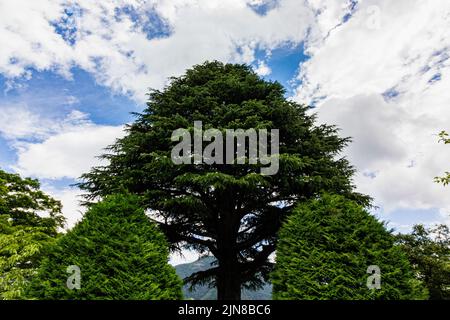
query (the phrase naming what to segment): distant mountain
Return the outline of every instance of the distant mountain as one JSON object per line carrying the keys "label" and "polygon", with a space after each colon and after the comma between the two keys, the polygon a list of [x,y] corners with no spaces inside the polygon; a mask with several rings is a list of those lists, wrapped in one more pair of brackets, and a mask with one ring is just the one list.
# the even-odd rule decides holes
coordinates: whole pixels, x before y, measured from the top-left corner
{"label": "distant mountain", "polygon": [[[212,263],[214,262],[214,257],[203,257],[198,260],[192,263],[182,264],[175,266],[177,273],[182,279],[189,276],[195,272],[206,270],[212,267]],[[210,288],[206,285],[198,286],[193,292],[189,291],[188,286],[185,285],[183,288],[183,294],[186,299],[203,300],[216,300],[217,296],[216,289],[214,288]],[[256,291],[244,290],[242,292],[242,300],[271,300],[272,291],[272,287],[270,284],[266,284],[262,289]]]}

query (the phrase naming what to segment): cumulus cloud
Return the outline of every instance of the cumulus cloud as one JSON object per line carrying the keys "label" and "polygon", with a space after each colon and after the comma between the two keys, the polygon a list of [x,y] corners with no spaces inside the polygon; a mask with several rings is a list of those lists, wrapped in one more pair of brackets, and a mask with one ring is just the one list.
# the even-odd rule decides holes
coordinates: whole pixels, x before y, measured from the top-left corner
{"label": "cumulus cloud", "polygon": [[369,194],[375,198],[376,204],[381,206],[388,212],[401,208],[425,209],[434,208],[441,208],[450,213],[450,204],[447,198],[448,190],[444,187],[433,182],[433,177],[440,175],[443,169],[448,167],[450,156],[450,148],[437,144],[436,128],[432,125],[427,126],[413,118],[404,110],[384,100],[381,95],[354,96],[349,99],[330,99],[324,102],[319,111],[319,121],[327,123],[335,123],[340,127],[342,136],[350,136],[353,140],[345,152],[358,171],[356,178],[356,183],[360,191]]}
{"label": "cumulus cloud", "polygon": [[[301,70],[298,78],[301,82],[294,99],[316,105],[320,121],[340,125],[343,135],[352,136],[354,141],[345,152],[359,170],[356,180],[359,190],[371,195],[387,214],[401,208],[414,209],[425,209],[436,208],[442,215],[442,221],[449,221],[450,207],[447,189],[433,182],[433,178],[449,168],[450,149],[438,144],[437,133],[444,129],[450,130],[450,110],[447,105],[450,100],[450,33],[450,3],[446,1],[398,0],[399,1],[367,0],[347,9],[341,7],[327,8],[324,1],[315,1],[319,11],[317,28],[311,32],[305,47],[310,59],[301,65]],[[351,10],[351,16],[345,10]]]}
{"label": "cumulus cloud", "polygon": [[0,134],[8,139],[14,139],[28,137],[32,135],[39,136],[45,135],[48,131],[45,125],[43,127],[40,121],[39,116],[33,113],[24,105],[0,105]]}
{"label": "cumulus cloud", "polygon": [[54,118],[32,112],[28,106],[23,105],[1,106],[0,108],[0,135],[8,141],[12,147],[16,149],[18,160],[13,167],[16,171],[25,176],[33,176],[42,179],[78,178],[83,173],[89,171],[91,167],[102,164],[98,156],[102,154],[105,148],[124,135],[123,126],[115,126],[97,125],[90,121],[87,114],[74,109],[63,118]]}
{"label": "cumulus cloud", "polygon": [[53,26],[48,22],[57,20],[63,12],[63,7],[64,1],[45,1],[41,0],[33,1],[0,1],[0,46],[2,49],[0,53],[0,72],[6,76],[13,77],[29,75],[27,68],[31,66],[38,70],[57,68],[62,73],[67,74],[69,66],[68,59],[72,54],[70,48],[66,46],[64,40],[55,32]]}
{"label": "cumulus cloud", "polygon": [[[41,70],[53,70],[69,78],[71,67],[77,66],[95,75],[98,82],[119,92],[132,94],[139,102],[144,101],[147,87],[161,88],[169,76],[181,74],[187,67],[208,60],[216,60],[251,63],[255,60],[254,53],[256,49],[271,49],[285,43],[299,43],[306,37],[310,23],[314,23],[314,14],[308,3],[295,0],[276,1],[232,0],[203,0],[191,1],[181,0],[149,1],[145,2],[129,0],[96,2],[80,0],[76,1],[38,0],[32,2],[19,0],[14,2],[0,1],[0,45],[3,49],[0,54],[0,72],[9,77],[31,76],[30,68]],[[258,14],[254,7],[267,7],[264,15]]]}
{"label": "cumulus cloud", "polygon": [[14,104],[0,104],[0,135],[12,142],[17,146],[19,145],[18,141],[27,140],[37,140],[44,139],[54,134],[91,123],[88,119],[88,115],[77,110],[73,110],[63,119],[53,119],[35,112],[25,103],[16,103]]}
{"label": "cumulus cloud", "polygon": [[430,79],[448,67],[448,46],[450,42],[450,36],[447,31],[450,26],[450,4],[446,1],[435,1],[432,6],[426,1],[418,0],[410,1],[406,0],[392,1],[381,0],[373,1],[368,0],[359,2],[358,8],[348,21],[333,28],[328,32],[317,32],[310,37],[306,49],[313,57],[302,65],[300,77],[303,86],[298,90],[298,99],[310,101],[324,97],[335,97],[346,98],[359,94],[382,93],[394,88],[397,92],[409,91],[420,93],[427,86]]}
{"label": "cumulus cloud", "polygon": [[89,171],[91,167],[102,164],[98,156],[102,154],[105,148],[110,145],[118,138],[123,135],[123,126],[103,126],[88,124],[67,130],[52,136],[39,143],[30,143],[22,144],[18,152],[18,159],[15,169],[24,176],[36,176],[42,178],[54,179],[67,178],[78,178],[81,174]]}
{"label": "cumulus cloud", "polygon": [[63,206],[62,213],[66,219],[65,224],[65,229],[71,229],[75,224],[81,220],[85,211],[85,207],[80,206],[81,196],[82,192],[77,188],[73,187],[59,188],[52,187],[51,185],[43,185],[43,190],[51,196],[56,199],[60,200]]}
{"label": "cumulus cloud", "polygon": [[271,68],[267,66],[267,64],[263,61],[259,61],[257,66],[255,70],[256,73],[261,76],[265,76],[270,75],[271,71]]}

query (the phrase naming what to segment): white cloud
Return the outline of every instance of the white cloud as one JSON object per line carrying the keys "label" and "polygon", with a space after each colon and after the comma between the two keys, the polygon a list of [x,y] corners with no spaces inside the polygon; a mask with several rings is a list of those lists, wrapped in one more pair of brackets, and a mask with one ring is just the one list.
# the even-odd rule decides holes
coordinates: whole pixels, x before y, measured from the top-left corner
{"label": "white cloud", "polygon": [[60,69],[61,73],[66,73],[69,66],[68,59],[72,56],[70,48],[66,46],[63,39],[55,33],[50,21],[57,20],[63,12],[63,5],[64,1],[48,1],[42,0],[28,1],[24,0],[12,1],[2,0],[0,3],[0,46],[2,49],[0,52],[0,72],[8,76],[20,76],[28,73],[26,68],[32,66],[39,70],[48,69],[54,67]]}
{"label": "white cloud", "polygon": [[[71,66],[78,66],[95,75],[97,81],[120,92],[129,92],[139,101],[143,102],[148,87],[161,88],[169,76],[181,74],[187,67],[208,60],[216,60],[252,63],[255,59],[254,54],[255,48],[271,49],[288,42],[299,43],[305,38],[309,26],[314,20],[313,12],[306,3],[295,0],[281,1],[263,16],[256,14],[249,5],[267,4],[267,1],[221,0],[203,0],[191,1],[181,0],[151,1],[146,2],[129,0],[96,2],[80,0],[76,1],[36,0],[32,2],[18,1],[0,1],[0,45],[3,49],[0,54],[0,72],[9,77],[30,76],[29,67],[41,70],[53,69],[70,78]],[[147,29],[154,29],[165,23],[170,31],[169,37],[149,36]],[[132,20],[129,15],[117,13],[124,9],[134,11],[141,19],[137,22]],[[155,13],[160,17],[161,23],[156,27]],[[58,23],[59,33],[64,34],[64,38],[55,31],[54,23]]]}
{"label": "white cloud", "polygon": [[325,1],[316,1],[322,12],[318,20],[324,15],[323,29],[318,28],[311,33],[305,48],[312,57],[301,66],[300,78],[303,84],[297,90],[296,100],[309,103],[316,103],[320,121],[339,124],[344,136],[352,136],[354,141],[345,152],[359,170],[356,180],[359,190],[372,195],[387,215],[400,208],[419,209],[439,208],[443,221],[450,221],[450,202],[447,189],[433,182],[433,178],[449,168],[450,148],[437,143],[437,133],[444,129],[450,130],[450,110],[448,106],[450,99],[450,48],[450,2],[444,1],[400,0],[396,1],[378,0],[359,1],[358,9],[347,22],[343,23],[343,13],[338,10],[324,11]]}
{"label": "white cloud", "polygon": [[43,136],[47,132],[47,128],[43,127],[40,123],[39,117],[35,114],[30,111],[26,106],[20,105],[0,105],[0,134],[8,139],[13,139],[27,137],[31,135],[39,136]]}
{"label": "white cloud", "polygon": [[[450,26],[450,2],[435,0],[431,6],[428,1],[410,0],[388,1],[384,0],[372,1],[361,1],[357,12],[344,24],[334,29],[330,32],[314,33],[308,44],[322,42],[321,47],[313,47],[311,60],[303,64],[300,77],[304,84],[299,90],[298,99],[309,101],[325,96],[329,97],[346,98],[361,94],[382,93],[397,86],[400,92],[404,90],[421,91],[427,85],[427,81],[437,72],[448,67],[448,61],[439,61],[447,57],[450,35],[447,31]],[[370,22],[375,19],[379,19],[380,28],[373,27]],[[370,10],[378,7],[378,11]],[[431,68],[424,73],[425,68]]]}
{"label": "white cloud", "polygon": [[341,129],[341,135],[353,137],[353,141],[347,148],[345,153],[358,170],[356,181],[360,190],[374,197],[378,205],[382,205],[387,212],[400,208],[426,209],[431,208],[450,208],[450,203],[447,198],[448,189],[433,182],[433,177],[441,174],[443,169],[448,167],[450,156],[450,148],[437,144],[436,127],[420,123],[404,110],[384,101],[380,95],[356,96],[350,99],[329,99],[320,107],[319,120],[328,123],[336,123]]}
{"label": "white cloud", "polygon": [[68,105],[74,105],[79,103],[80,102],[78,98],[74,96],[70,95],[65,98],[65,104]]}
{"label": "white cloud", "polygon": [[169,263],[174,266],[181,264],[190,263],[195,261],[199,259],[199,254],[194,251],[190,250],[182,250],[181,253],[175,252],[177,253],[172,253],[170,256]]}
{"label": "white cloud", "polygon": [[17,105],[5,106],[1,105],[0,110],[0,135],[8,141],[12,147],[16,149],[18,160],[13,168],[23,176],[32,176],[42,179],[78,178],[83,173],[89,171],[92,166],[104,163],[97,157],[104,153],[105,148],[124,135],[123,126],[116,126],[96,125],[89,120],[88,115],[77,110],[73,110],[63,118],[48,117],[34,113],[25,105]]}
{"label": "white cloud", "polygon": [[0,135],[18,145],[18,141],[30,139],[35,140],[44,139],[54,134],[89,124],[88,115],[77,110],[73,110],[63,119],[54,119],[50,117],[44,117],[34,111],[25,103],[17,103],[15,104],[0,104]]}
{"label": "white cloud", "polygon": [[73,187],[61,188],[55,188],[49,185],[43,185],[42,188],[44,191],[57,200],[61,201],[63,207],[62,212],[66,219],[65,224],[65,229],[71,229],[75,224],[81,220],[85,211],[85,207],[80,206],[80,201],[82,200],[81,196],[83,193],[77,188]]}
{"label": "white cloud", "polygon": [[263,61],[259,61],[256,69],[255,70],[256,73],[261,76],[266,76],[271,74],[271,68],[267,66],[267,64]]}
{"label": "white cloud", "polygon": [[39,143],[23,143],[18,153],[18,159],[15,169],[21,174],[25,176],[35,176],[41,178],[55,179],[64,178],[78,178],[81,174],[89,171],[92,166],[96,166],[104,163],[96,157],[104,153],[103,149],[112,144],[115,140],[123,135],[123,126],[103,126],[87,124],[58,133]]}

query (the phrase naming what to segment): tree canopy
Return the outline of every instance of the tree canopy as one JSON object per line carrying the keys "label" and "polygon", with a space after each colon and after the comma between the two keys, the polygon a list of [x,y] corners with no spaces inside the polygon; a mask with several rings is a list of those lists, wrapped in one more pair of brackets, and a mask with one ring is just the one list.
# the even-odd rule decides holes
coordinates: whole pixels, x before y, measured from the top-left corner
{"label": "tree canopy", "polygon": [[[217,258],[218,264],[189,278],[190,283],[210,283],[218,287],[218,299],[240,299],[241,287],[254,288],[263,284],[263,280],[267,278],[272,266],[268,258],[275,250],[278,229],[285,218],[298,203],[317,196],[321,192],[326,191],[343,195],[365,205],[369,203],[368,197],[355,193],[351,180],[354,170],[346,159],[338,155],[350,140],[339,136],[337,127],[326,125],[317,125],[309,107],[287,100],[284,89],[279,83],[267,81],[256,75],[249,66],[214,62],[207,62],[186,71],[184,75],[173,79],[164,90],[151,90],[146,108],[128,128],[126,136],[115,143],[103,157],[109,161],[108,165],[95,168],[84,176],[80,187],[88,192],[87,197],[88,201],[125,189],[140,196],[146,208],[158,222],[174,248],[182,247],[211,253]],[[247,157],[246,164],[187,164],[175,165],[171,160],[171,152],[175,144],[171,139],[172,132],[182,127],[194,133],[194,121],[202,121],[204,129],[213,128],[225,133],[226,129],[279,129],[279,172],[274,175],[264,175],[260,172],[261,164],[250,164]],[[195,157],[195,152],[187,156]]]}
{"label": "tree canopy", "polygon": [[21,298],[25,287],[35,274],[41,260],[47,247],[54,242],[55,238],[48,234],[48,229],[41,227],[18,225],[14,225],[11,220],[7,215],[0,215],[0,299],[17,299]]}
{"label": "tree canopy", "polygon": [[55,233],[57,228],[63,225],[64,219],[61,213],[61,203],[49,196],[40,190],[40,184],[38,180],[29,178],[22,178],[17,174],[8,173],[0,169],[0,215],[8,215],[11,219],[13,225],[36,226],[47,228],[51,232]]}
{"label": "tree canopy", "polygon": [[398,240],[408,257],[418,278],[424,282],[430,294],[430,299],[437,300],[446,299],[450,299],[450,231],[448,226],[444,225],[439,225],[435,227],[429,228],[422,225],[415,225],[411,234],[402,234],[398,236]]}
{"label": "tree canopy", "polygon": [[[175,273],[175,269],[168,264],[168,248],[166,240],[155,224],[150,221],[136,198],[128,195],[113,195],[108,197],[103,201],[90,207],[80,222],[57,241],[49,250],[36,275],[27,289],[26,296],[33,299],[85,299],[89,300],[106,299],[154,300],[165,299],[182,299],[181,288],[182,282]],[[67,283],[71,270],[79,270],[78,288],[69,287]]]}
{"label": "tree canopy", "polygon": [[[280,230],[275,269],[272,278],[274,299],[303,300],[317,300],[321,299],[332,300],[413,299],[426,298],[426,293],[420,283],[414,276],[408,261],[400,247],[395,245],[395,237],[365,209],[356,203],[341,196],[331,195],[321,195],[320,197],[298,206]],[[379,271],[380,286],[368,288],[367,283],[374,284],[369,278],[375,270]]]}
{"label": "tree canopy", "polygon": [[58,228],[62,226],[64,219],[61,213],[61,204],[40,190],[40,183],[36,180],[28,178],[23,179],[19,175],[10,173],[0,170],[0,299],[17,299],[21,297],[25,286],[34,274],[44,254],[46,248],[57,236]]}

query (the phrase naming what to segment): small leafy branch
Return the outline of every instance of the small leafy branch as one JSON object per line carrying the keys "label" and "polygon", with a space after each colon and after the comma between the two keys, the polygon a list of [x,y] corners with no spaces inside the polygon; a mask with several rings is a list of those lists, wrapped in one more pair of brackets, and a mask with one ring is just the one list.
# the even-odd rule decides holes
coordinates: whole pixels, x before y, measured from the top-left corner
{"label": "small leafy branch", "polygon": [[445,131],[441,131],[439,134],[439,138],[440,138],[439,142],[444,142],[446,144],[450,144],[450,138],[449,134]]}
{"label": "small leafy branch", "polygon": [[[445,175],[442,177],[435,177],[435,181],[444,185],[445,186],[450,184],[450,172],[445,172]],[[439,142],[443,142],[445,144],[450,144],[450,138],[449,134],[445,131],[441,131],[439,134]]]}

